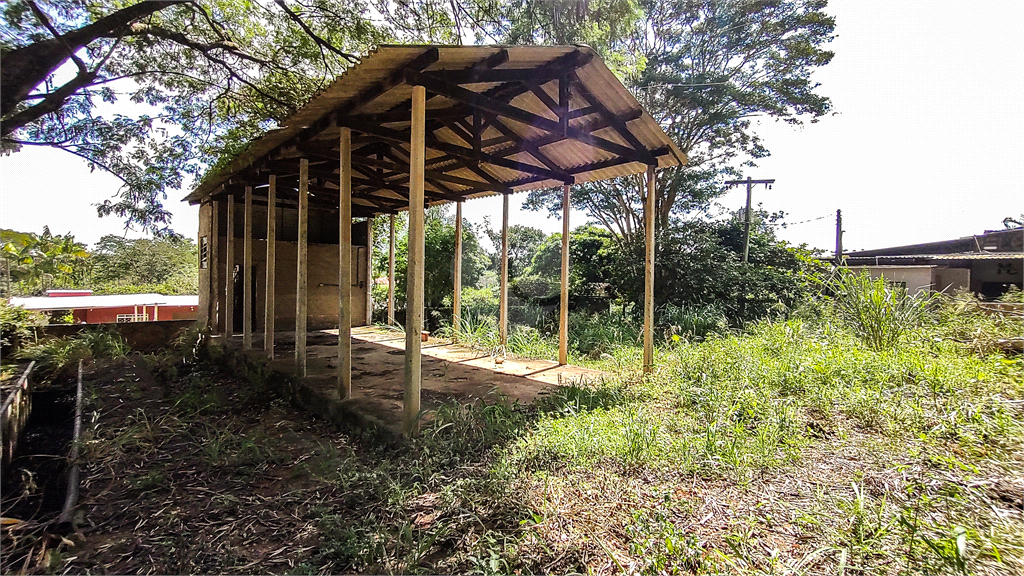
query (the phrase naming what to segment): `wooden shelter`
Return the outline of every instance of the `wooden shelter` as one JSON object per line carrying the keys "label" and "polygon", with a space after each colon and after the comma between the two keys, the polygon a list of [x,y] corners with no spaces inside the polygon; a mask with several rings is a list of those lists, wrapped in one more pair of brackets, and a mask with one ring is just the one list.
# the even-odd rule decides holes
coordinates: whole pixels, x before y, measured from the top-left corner
{"label": "wooden shelter", "polygon": [[[185,200],[200,205],[200,318],[221,334],[232,336],[236,311],[242,315],[243,347],[251,347],[256,307],[262,309],[266,349],[272,357],[274,330],[285,327],[294,303],[297,371],[304,376],[307,323],[333,323],[339,327],[339,395],[351,394],[351,326],[369,322],[369,267],[372,227],[352,220],[392,214],[389,316],[393,320],[394,213],[409,210],[409,240],[405,364],[406,431],[415,434],[419,410],[420,332],[423,325],[424,206],[457,202],[457,226],[461,226],[461,201],[496,194],[504,194],[500,327],[503,343],[507,333],[507,238],[509,193],[562,186],[564,219],[560,332],[560,363],[567,362],[568,198],[570,185],[644,172],[649,176],[644,218],[648,225],[645,324],[645,366],[653,366],[653,233],[655,169],[683,164],[685,157],[590,48],[583,46],[382,46],[350,69],[275,130],[258,139],[224,168],[207,176]],[[257,241],[265,243],[265,274],[257,275],[254,266],[254,227]],[[455,327],[459,316],[461,245],[456,244]],[[336,283],[311,281],[326,270],[336,271]],[[295,260],[295,275],[282,274],[281,260]],[[324,301],[336,302],[335,314],[325,313]],[[244,297],[234,296],[236,270]],[[244,211],[240,224],[234,212],[241,202]],[[293,280],[295,298],[284,298],[290,291]]]}

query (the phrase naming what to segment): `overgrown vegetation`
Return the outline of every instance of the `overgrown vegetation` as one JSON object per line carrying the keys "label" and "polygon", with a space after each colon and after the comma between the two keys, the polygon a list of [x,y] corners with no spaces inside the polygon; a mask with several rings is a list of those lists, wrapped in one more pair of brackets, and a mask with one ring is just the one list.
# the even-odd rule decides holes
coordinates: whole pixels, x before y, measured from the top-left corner
{"label": "overgrown vegetation", "polygon": [[3,257],[0,284],[6,297],[14,296],[39,295],[52,288],[70,288],[91,289],[97,294],[158,293],[172,295],[198,293],[197,247],[192,240],[171,234],[155,239],[127,239],[112,235],[103,236],[90,252],[85,245],[76,242],[73,235],[52,235],[47,227],[41,235],[4,230],[0,234],[0,253]]}
{"label": "overgrown vegetation", "polygon": [[903,336],[918,325],[924,314],[931,294],[909,295],[905,287],[890,285],[882,276],[872,279],[866,271],[859,275],[841,271],[826,285],[833,293],[838,314],[852,331],[867,345],[875,351],[891,350],[895,348]]}
{"label": "overgrown vegetation", "polygon": [[[605,346],[595,363],[609,370],[604,379],[563,386],[530,407],[506,402],[444,405],[419,438],[399,445],[370,433],[333,431],[275,400],[263,364],[208,347],[198,330],[181,337],[174,354],[146,362],[159,379],[148,389],[131,377],[111,381],[90,400],[101,418],[84,445],[96,486],[109,486],[90,503],[92,514],[130,512],[103,532],[103,547],[91,547],[96,535],[55,557],[50,570],[83,569],[91,562],[129,572],[141,569],[138,551],[152,557],[146,564],[171,572],[261,571],[303,573],[729,573],[1016,574],[1024,570],[1024,476],[1022,359],[961,337],[986,330],[997,336],[1024,332],[1024,318],[997,314],[964,296],[933,301],[893,345],[875,349],[841,313],[839,299],[817,299],[788,319],[759,321],[740,331],[725,328],[714,309],[689,315],[662,312],[692,328],[663,334],[654,375],[642,375],[635,331],[610,332],[618,317],[573,315],[577,352],[588,338]],[[518,329],[510,340],[537,353],[554,341],[540,332]],[[848,286],[847,296],[868,297],[888,286],[865,283]],[[701,339],[692,335],[700,327],[712,326]],[[262,548],[245,544],[247,538],[266,543]]]}
{"label": "overgrown vegetation", "polygon": [[30,311],[18,306],[10,306],[6,300],[0,300],[0,348],[5,357],[22,343],[34,339],[34,327],[48,324],[46,316],[38,312]]}
{"label": "overgrown vegetation", "polygon": [[77,368],[79,361],[91,362],[95,360],[106,359],[121,360],[130,352],[130,348],[115,330],[105,328],[85,329],[76,336],[44,339],[33,343],[23,345],[16,355],[18,359],[37,362],[33,373],[38,382],[50,382],[63,377],[69,377]]}

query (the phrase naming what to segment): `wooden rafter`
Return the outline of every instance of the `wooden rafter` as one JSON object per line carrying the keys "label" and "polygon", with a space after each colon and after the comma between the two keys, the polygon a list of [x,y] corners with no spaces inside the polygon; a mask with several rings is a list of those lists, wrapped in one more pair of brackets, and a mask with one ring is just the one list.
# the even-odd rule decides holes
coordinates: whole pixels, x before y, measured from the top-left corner
{"label": "wooden rafter", "polygon": [[564,127],[558,122],[456,85],[444,82],[422,73],[406,70],[406,81],[411,84],[422,85],[429,90],[465,104],[471,107],[513,120],[552,133],[558,133],[593,147],[649,164],[654,164],[653,157],[645,150],[636,150],[568,126]]}

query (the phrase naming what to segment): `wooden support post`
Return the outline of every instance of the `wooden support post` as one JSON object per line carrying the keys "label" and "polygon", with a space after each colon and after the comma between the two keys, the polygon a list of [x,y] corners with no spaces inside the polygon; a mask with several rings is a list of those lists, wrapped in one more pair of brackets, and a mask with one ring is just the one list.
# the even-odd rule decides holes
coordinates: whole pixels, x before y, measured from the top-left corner
{"label": "wooden support post", "polygon": [[[370,216],[366,218],[367,228],[367,239],[365,265],[365,317],[364,325],[369,326],[373,325],[373,311],[374,307],[373,294],[374,283],[373,278],[374,235],[374,216]],[[358,285],[358,277],[355,280]]]}
{"label": "wooden support post", "polygon": [[212,218],[210,238],[210,279],[209,292],[210,296],[209,325],[211,334],[220,334],[219,323],[220,319],[219,312],[220,308],[221,292],[219,280],[219,268],[220,264],[219,251],[219,218],[221,201],[212,201]]}
{"label": "wooden support post", "polygon": [[339,205],[339,293],[338,364],[337,383],[339,398],[344,399],[351,396],[352,376],[351,334],[352,318],[352,226],[351,177],[352,173],[351,158],[351,130],[342,126],[340,130],[340,182]]}
{"label": "wooden support post", "polygon": [[158,304],[154,302],[154,310],[153,321],[158,321]]}
{"label": "wooden support post", "polygon": [[569,246],[570,216],[570,185],[563,184],[563,206],[561,270],[559,326],[559,364],[564,365],[568,363],[568,294],[569,272]]}
{"label": "wooden support post", "polygon": [[654,267],[655,245],[655,166],[649,166],[647,172],[647,193],[644,211],[646,240],[645,267],[644,331],[644,364],[643,369],[645,373],[653,373],[654,361],[654,340],[653,336],[654,324]]}
{"label": "wooden support post", "polygon": [[396,231],[395,224],[396,216],[391,213],[389,224],[389,250],[388,273],[388,296],[387,307],[388,313],[387,322],[389,326],[395,325],[395,261]]}
{"label": "wooden support post", "polygon": [[233,336],[234,323],[234,268],[235,264],[234,241],[234,233],[235,205],[234,196],[229,194],[227,198],[227,213],[226,236],[225,281],[224,324],[224,338],[226,343],[230,342]]}
{"label": "wooden support post", "polygon": [[243,350],[252,350],[252,329],[253,325],[252,302],[252,264],[253,260],[252,247],[252,220],[253,216],[252,193],[252,186],[246,186],[244,199],[243,246],[243,308],[242,312],[243,324]]}
{"label": "wooden support post", "polygon": [[843,261],[842,226],[842,218],[841,209],[837,209],[836,214],[836,231],[835,238],[836,236],[835,245],[835,266],[841,266]]}
{"label": "wooden support post", "polygon": [[275,306],[276,260],[276,175],[270,175],[269,180],[267,214],[267,252],[265,313],[264,328],[264,350],[268,359],[274,360]]}
{"label": "wooden support post", "polygon": [[509,195],[505,194],[503,198],[503,212],[501,242],[501,266],[500,289],[499,324],[499,343],[503,350],[507,346],[508,328],[508,228],[509,202]]}
{"label": "wooden support post", "polygon": [[300,159],[298,190],[298,232],[295,337],[295,358],[298,377],[305,377],[307,373],[306,342],[307,314],[307,267],[308,229],[307,225],[308,215],[308,159]]}
{"label": "wooden support post", "polygon": [[404,408],[404,432],[410,436],[418,435],[420,410],[421,374],[421,332],[423,328],[424,281],[424,191],[425,147],[425,88],[421,86],[412,86],[412,107],[410,155],[408,254],[406,325]]}
{"label": "wooden support post", "polygon": [[456,206],[454,272],[453,313],[453,335],[456,342],[459,340],[459,333],[461,326],[461,296],[462,274],[462,201],[457,201]]}

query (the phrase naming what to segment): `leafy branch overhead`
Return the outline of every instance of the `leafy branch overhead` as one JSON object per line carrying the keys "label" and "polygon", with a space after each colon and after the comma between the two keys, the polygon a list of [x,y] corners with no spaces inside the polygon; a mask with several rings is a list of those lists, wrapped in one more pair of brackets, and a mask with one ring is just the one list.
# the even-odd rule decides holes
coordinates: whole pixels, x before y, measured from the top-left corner
{"label": "leafy branch overhead", "polygon": [[[107,171],[122,179],[123,186],[117,197],[98,206],[101,215],[112,214],[151,232],[168,232],[171,217],[162,204],[168,190],[180,188],[186,176],[194,176],[222,155],[236,152],[244,143],[287,116],[355,60],[355,54],[387,37],[365,18],[366,4],[313,3],[310,7],[287,3],[150,1],[128,5],[118,2],[82,4],[76,2],[20,0],[8,3],[3,10],[5,27],[0,74],[3,148],[8,152],[27,145],[56,147],[86,159],[92,167]],[[110,105],[126,97],[133,104],[148,105],[142,115],[109,114]]]}

